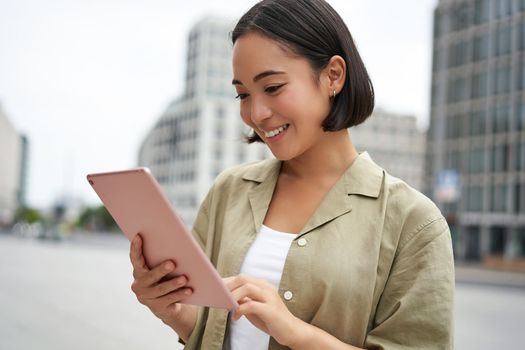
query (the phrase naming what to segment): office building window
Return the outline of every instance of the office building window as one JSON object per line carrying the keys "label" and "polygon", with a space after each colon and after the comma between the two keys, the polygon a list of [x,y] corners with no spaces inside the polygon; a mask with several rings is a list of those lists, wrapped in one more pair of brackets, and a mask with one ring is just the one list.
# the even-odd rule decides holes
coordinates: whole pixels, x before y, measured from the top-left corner
{"label": "office building window", "polygon": [[510,67],[507,63],[506,65],[499,67],[494,68],[493,73],[494,80],[493,91],[497,94],[508,93],[510,89]]}
{"label": "office building window", "polygon": [[466,114],[460,114],[459,116],[460,130],[458,131],[458,135],[461,137],[467,137],[469,134],[469,129],[468,131],[469,123],[469,114],[465,113]]}
{"label": "office building window", "polygon": [[485,97],[487,94],[488,86],[487,73],[484,71],[473,75],[472,82],[471,93],[471,97],[475,99],[478,98]]}
{"label": "office building window", "polygon": [[456,115],[450,115],[446,120],[446,138],[448,139],[452,139],[457,137],[458,131],[458,119]]}
{"label": "office building window", "polygon": [[483,34],[479,36],[474,38],[473,49],[473,61],[475,62],[486,59],[488,57],[489,47],[489,37],[487,34]]}
{"label": "office building window", "polygon": [[442,23],[442,19],[443,17],[441,13],[437,12],[436,13],[434,19],[434,29],[433,27],[434,38],[438,38],[442,33],[442,27],[443,29]]}
{"label": "office building window", "polygon": [[525,49],[525,20],[523,19],[519,22],[518,27],[519,39],[519,43],[518,45],[521,50]]}
{"label": "office building window", "polygon": [[[439,96],[440,98],[439,89],[440,85],[439,82],[435,81],[432,83],[431,92],[431,104],[432,106],[436,106],[439,102]],[[436,78],[435,80],[437,80]]]}
{"label": "office building window", "polygon": [[453,78],[449,79],[447,90],[447,102],[452,103],[462,101],[466,98],[467,94],[467,88],[466,79],[462,77],[457,78]]}
{"label": "office building window", "polygon": [[509,148],[508,144],[501,144],[493,146],[492,157],[492,171],[497,173],[500,172],[504,172],[508,171],[508,152]]}
{"label": "office building window", "polygon": [[523,208],[524,204],[524,191],[522,183],[517,182],[515,185],[513,193],[514,197],[514,213],[519,214],[519,213],[523,213],[525,208]]}
{"label": "office building window", "polygon": [[485,133],[486,115],[485,109],[481,111],[474,111],[470,113],[470,120],[469,127],[470,135],[472,136],[476,136],[481,135]]}
{"label": "office building window", "polygon": [[519,65],[518,70],[518,74],[516,74],[516,83],[519,90],[525,90],[525,57],[523,57],[521,58],[521,62]]}
{"label": "office building window", "polygon": [[477,0],[475,1],[474,12],[474,22],[477,24],[481,24],[485,22],[489,19],[489,4],[490,6],[489,0]]}
{"label": "office building window", "polygon": [[507,206],[507,186],[505,185],[493,185],[491,188],[491,211],[494,212],[506,212]]}
{"label": "office building window", "polygon": [[451,20],[451,26],[453,31],[457,31],[466,28],[470,25],[470,13],[468,4],[464,3],[457,3],[451,10],[449,16]]}
{"label": "office building window", "polygon": [[516,120],[515,126],[516,130],[524,130],[525,128],[525,104],[523,101],[519,101],[516,105],[515,113],[515,122]]}
{"label": "office building window", "polygon": [[509,127],[510,108],[507,103],[502,103],[494,108],[493,113],[493,131],[497,133],[500,132],[507,132]]}
{"label": "office building window", "polygon": [[462,65],[468,62],[469,42],[465,41],[461,41],[456,43],[452,43],[449,48],[449,55],[448,66],[453,67]]}
{"label": "office building window", "polygon": [[495,18],[505,17],[511,14],[512,8],[512,0],[498,0],[494,2],[494,14]]}
{"label": "office building window", "polygon": [[469,186],[471,187],[467,187],[467,211],[472,212],[481,212],[482,210],[482,192],[483,188],[480,186]]}
{"label": "office building window", "polygon": [[491,227],[490,232],[490,251],[491,255],[503,255],[504,253],[507,237],[507,227],[499,226],[494,226],[496,227]]}
{"label": "office building window", "polygon": [[484,157],[485,153],[483,148],[476,148],[472,149],[469,155],[469,173],[474,174],[480,173],[484,171],[484,166],[485,162]]}
{"label": "office building window", "polygon": [[519,171],[524,171],[525,169],[525,141],[524,143],[523,141],[516,144],[516,158],[515,156],[516,164],[516,170]]}
{"label": "office building window", "polygon": [[[445,164],[446,162],[447,169],[454,170],[460,172],[460,163],[459,158],[460,160],[460,154],[456,151],[452,151],[447,154]],[[410,160],[407,160],[407,163],[404,164],[409,164]]]}
{"label": "office building window", "polygon": [[511,27],[509,26],[504,26],[497,31],[496,40],[496,56],[503,55],[510,53],[511,49]]}

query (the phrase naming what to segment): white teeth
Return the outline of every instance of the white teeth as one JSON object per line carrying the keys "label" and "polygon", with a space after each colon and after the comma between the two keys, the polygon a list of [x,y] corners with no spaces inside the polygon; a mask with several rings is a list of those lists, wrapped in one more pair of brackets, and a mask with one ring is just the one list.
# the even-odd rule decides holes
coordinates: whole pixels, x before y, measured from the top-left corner
{"label": "white teeth", "polygon": [[288,124],[285,125],[280,127],[276,129],[269,132],[265,132],[265,136],[268,138],[276,136],[288,128]]}

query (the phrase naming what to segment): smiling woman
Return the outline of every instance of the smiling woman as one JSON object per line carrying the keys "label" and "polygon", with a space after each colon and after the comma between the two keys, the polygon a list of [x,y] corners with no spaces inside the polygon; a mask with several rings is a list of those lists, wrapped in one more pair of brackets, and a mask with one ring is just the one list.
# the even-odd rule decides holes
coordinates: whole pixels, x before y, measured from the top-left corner
{"label": "smiling woman", "polygon": [[371,114],[374,104],[373,88],[347,27],[333,8],[323,0],[263,0],[255,5],[240,19],[232,33],[233,49],[233,83],[238,95],[241,119],[254,130],[247,142],[263,141],[277,158],[239,166],[226,171],[219,176],[202,204],[193,228],[194,235],[222,276],[240,306],[230,314],[221,310],[194,307],[179,303],[190,290],[184,287],[188,279],[182,277],[167,281],[162,278],[175,267],[171,261],[149,270],[144,267],[140,242],[133,242],[131,250],[135,274],[134,290],[140,301],[177,332],[188,349],[394,349],[452,349],[454,271],[449,229],[443,216],[430,200],[400,180],[388,174],[365,153],[358,154],[349,136],[348,128],[361,123]]}

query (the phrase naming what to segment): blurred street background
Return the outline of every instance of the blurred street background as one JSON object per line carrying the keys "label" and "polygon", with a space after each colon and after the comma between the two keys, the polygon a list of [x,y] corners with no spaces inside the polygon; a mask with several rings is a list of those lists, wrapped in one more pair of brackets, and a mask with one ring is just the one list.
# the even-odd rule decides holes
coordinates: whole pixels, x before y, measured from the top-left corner
{"label": "blurred street background", "polygon": [[[0,0],[0,349],[179,349],[176,335],[136,301],[130,289],[132,269],[128,261],[128,243],[85,179],[87,173],[148,166],[188,226],[192,225],[198,207],[218,173],[237,164],[272,157],[265,145],[247,145],[241,141],[248,131],[239,117],[239,108],[232,85],[230,32],[238,19],[256,0],[193,1],[61,0]],[[450,226],[456,262],[456,349],[522,348],[524,342],[525,306],[525,0],[407,0],[388,2],[381,0],[333,0],[329,2],[346,21],[371,76],[376,96],[376,110],[365,123],[349,130],[357,150],[369,152],[374,161],[432,199],[439,206]]]}

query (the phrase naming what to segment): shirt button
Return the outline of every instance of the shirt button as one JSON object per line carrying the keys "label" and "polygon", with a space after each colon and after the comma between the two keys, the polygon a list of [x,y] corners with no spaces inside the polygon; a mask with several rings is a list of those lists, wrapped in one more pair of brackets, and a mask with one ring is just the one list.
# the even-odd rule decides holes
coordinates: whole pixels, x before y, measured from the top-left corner
{"label": "shirt button", "polygon": [[284,299],[288,301],[292,299],[293,297],[293,293],[290,291],[286,291],[284,294]]}
{"label": "shirt button", "polygon": [[302,247],[306,246],[307,242],[307,240],[303,238],[300,238],[297,242],[297,244],[301,247]]}

